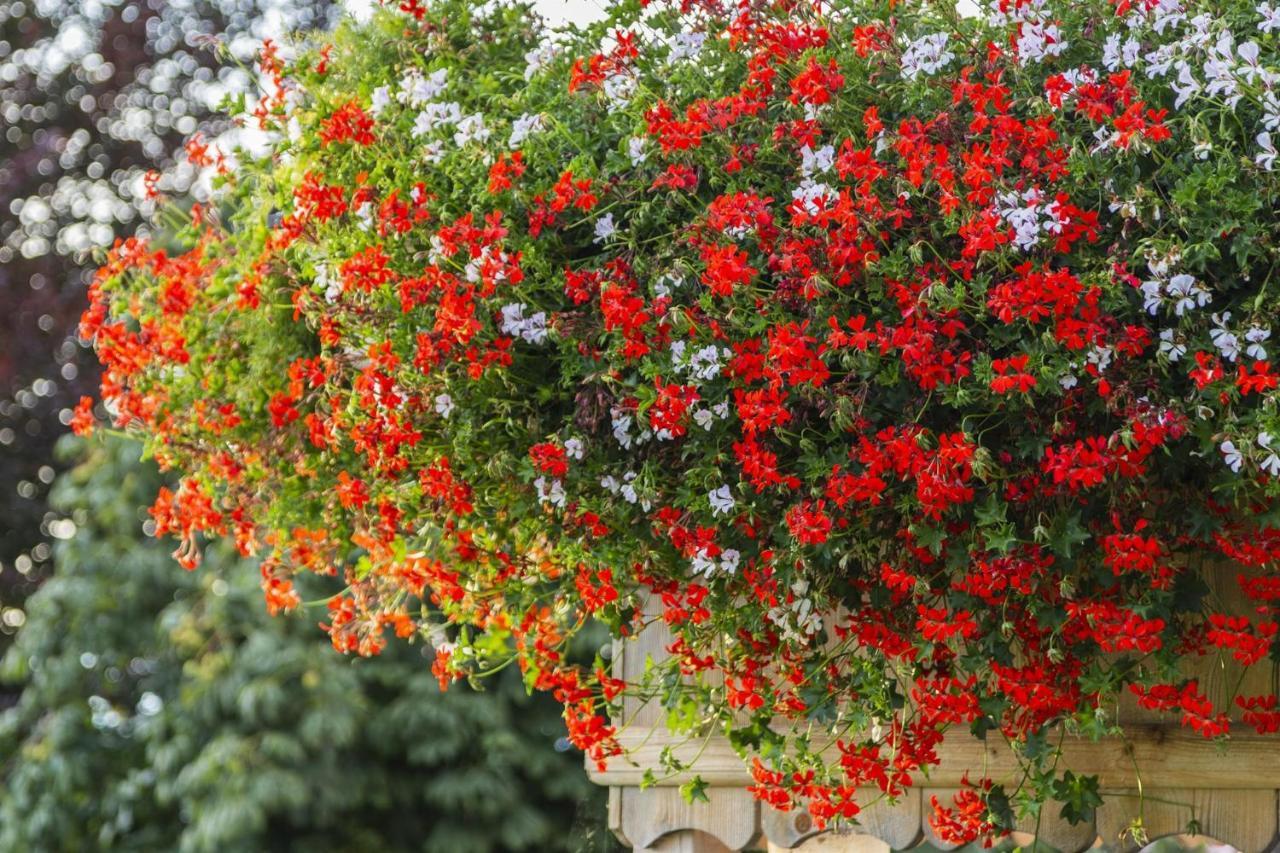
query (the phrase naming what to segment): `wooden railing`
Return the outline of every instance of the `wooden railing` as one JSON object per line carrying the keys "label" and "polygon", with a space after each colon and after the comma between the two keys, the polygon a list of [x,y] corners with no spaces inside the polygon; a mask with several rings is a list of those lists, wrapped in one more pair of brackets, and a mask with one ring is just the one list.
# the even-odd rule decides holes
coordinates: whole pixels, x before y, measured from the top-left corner
{"label": "wooden railing", "polygon": [[[804,853],[874,853],[911,848],[926,842],[947,849],[932,833],[927,818],[931,796],[949,802],[965,771],[984,767],[993,778],[1016,775],[1016,759],[1003,741],[980,741],[963,731],[948,737],[938,752],[943,761],[894,805],[880,799],[859,814],[860,826],[819,834],[805,811],[777,812],[755,801],[745,788],[752,783],[744,763],[723,738],[673,740],[664,730],[661,711],[629,699],[623,705],[628,724],[620,737],[630,759],[615,758],[603,773],[587,764],[592,780],[610,789],[610,826],[623,843],[645,853],[719,853],[744,850],[797,851]],[[1246,853],[1280,853],[1280,736],[1260,736],[1239,725],[1226,746],[1203,738],[1127,701],[1118,709],[1126,737],[1100,741],[1065,738],[1063,766],[1078,774],[1098,776],[1106,801],[1092,822],[1071,827],[1051,802],[1039,821],[1024,821],[1015,840],[1027,844],[1033,839],[1067,853],[1093,848],[1103,851],[1131,851],[1141,847],[1126,830],[1139,821],[1148,840],[1173,836],[1190,848],[1206,841],[1226,844]],[[658,620],[633,640],[614,645],[614,674],[634,681],[643,670],[646,657],[662,658],[671,636]],[[1239,671],[1219,660],[1204,658],[1196,672],[1206,690],[1237,682]],[[646,767],[658,771],[660,753],[668,748],[693,770],[661,779],[655,787],[640,789]],[[1249,610],[1236,592],[1234,568],[1205,576],[1222,600]],[[1270,665],[1251,668],[1240,687],[1244,694],[1272,693]],[[696,773],[708,784],[708,802],[685,803],[677,787]],[[1199,836],[1184,835],[1189,826],[1198,827]],[[875,801],[879,791],[868,790],[867,801]]]}

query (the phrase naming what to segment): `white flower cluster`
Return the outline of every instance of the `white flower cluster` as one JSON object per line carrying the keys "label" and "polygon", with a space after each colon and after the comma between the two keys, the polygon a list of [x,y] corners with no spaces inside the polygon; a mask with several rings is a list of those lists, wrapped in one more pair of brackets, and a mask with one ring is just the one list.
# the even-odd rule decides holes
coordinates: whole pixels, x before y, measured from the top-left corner
{"label": "white flower cluster", "polygon": [[696,59],[701,52],[707,37],[705,33],[699,32],[681,32],[675,36],[675,44],[671,47],[668,57],[672,63],[684,60]]}
{"label": "white flower cluster", "polygon": [[707,548],[702,548],[691,559],[691,568],[694,573],[710,577],[718,571],[725,574],[734,574],[739,566],[741,556],[740,552],[734,549],[725,549],[721,551],[718,558],[712,557]]}
{"label": "white flower cluster", "polygon": [[783,640],[799,643],[806,643],[822,629],[822,621],[815,609],[813,601],[807,595],[810,586],[805,579],[798,579],[790,585],[789,603],[776,605],[768,611],[766,618],[781,630]]}
{"label": "white flower cluster", "polygon": [[544,127],[543,117],[539,114],[531,115],[525,112],[512,123],[512,130],[508,142],[508,147],[512,149],[518,149],[533,133],[541,131]]}
{"label": "white flower cluster", "polygon": [[631,137],[628,141],[628,154],[634,167],[642,164],[647,160],[648,154],[646,149],[648,144],[646,137]]}
{"label": "white flower cluster", "polygon": [[1107,70],[1114,73],[1124,68],[1131,68],[1139,61],[1141,49],[1141,43],[1134,35],[1129,35],[1122,43],[1120,34],[1112,33],[1105,41],[1103,47],[1103,63]]}
{"label": "white flower cluster", "polygon": [[1042,61],[1047,58],[1059,56],[1068,46],[1060,28],[1045,12],[1046,0],[1031,0],[1012,4],[993,4],[987,17],[988,23],[994,26],[1016,26],[1015,50],[1019,63],[1024,66],[1029,63]]}
{"label": "white flower cluster", "polygon": [[546,477],[540,476],[533,482],[540,502],[563,508],[567,498],[561,479],[554,479],[549,481]]}
{"label": "white flower cluster", "polygon": [[1140,287],[1144,301],[1144,308],[1153,316],[1163,307],[1171,306],[1176,317],[1183,317],[1187,312],[1197,308],[1202,308],[1212,302],[1212,293],[1192,276],[1183,272],[1169,277],[1170,260],[1166,259],[1155,259],[1148,262],[1148,267],[1153,277],[1143,282]]}
{"label": "white flower cluster", "polygon": [[621,496],[627,503],[638,506],[646,513],[651,510],[652,504],[649,498],[640,496],[635,484],[638,476],[635,471],[627,471],[620,480],[612,475],[607,475],[600,480],[600,486],[613,494]]}
{"label": "white flower cluster", "polygon": [[696,350],[691,350],[684,340],[672,341],[670,348],[674,369],[692,379],[700,381],[709,381],[719,376],[722,369],[722,358],[731,354],[711,344]]}
{"label": "white flower cluster", "polygon": [[1241,353],[1242,342],[1245,356],[1257,360],[1267,359],[1265,344],[1271,333],[1270,328],[1251,325],[1240,334],[1228,327],[1231,317],[1231,312],[1224,312],[1220,315],[1216,313],[1211,316],[1215,326],[1209,331],[1210,337],[1221,357],[1230,362],[1237,362]]}
{"label": "white flower cluster", "polygon": [[631,431],[634,421],[633,415],[618,407],[614,407],[611,411],[611,417],[612,433],[615,439],[623,449],[629,449],[633,446],[645,443],[653,438],[653,434],[650,430],[641,428],[637,436],[633,437]]}
{"label": "white flower cluster", "polygon": [[[1102,63],[1113,73],[1121,68],[1140,68],[1149,79],[1167,78],[1175,110],[1179,110],[1198,97],[1217,99],[1233,111],[1248,93],[1262,87],[1261,98],[1264,115],[1262,127],[1253,135],[1259,149],[1254,161],[1261,169],[1273,170],[1278,153],[1270,133],[1280,127],[1280,100],[1275,93],[1280,74],[1264,65],[1260,43],[1250,39],[1241,40],[1222,23],[1222,18],[1205,12],[1189,17],[1180,0],[1159,0],[1153,5],[1135,3],[1122,22],[1128,33],[1109,35],[1104,44]],[[1266,34],[1280,29],[1280,11],[1265,1],[1255,6],[1259,19],[1256,29]],[[1149,29],[1166,38],[1143,54],[1141,29]],[[1100,128],[1098,148],[1106,148],[1113,140],[1113,135]]]}
{"label": "white flower cluster", "polygon": [[1039,22],[1027,22],[1022,27],[1016,42],[1016,48],[1020,64],[1043,61],[1046,57],[1056,57],[1066,49],[1067,43],[1059,27],[1055,24]]}
{"label": "white flower cluster", "polygon": [[[511,257],[506,251],[496,251],[490,246],[485,245],[478,256],[470,258],[464,268],[463,275],[466,280],[473,284],[481,282],[485,267],[496,257],[497,261],[496,272],[491,273],[492,281],[499,283],[509,280],[507,270]],[[443,259],[440,243],[433,239],[431,258],[433,263],[438,263]]]}
{"label": "white flower cluster", "polygon": [[1059,203],[1055,200],[1045,203],[1041,191],[1034,186],[1020,193],[1013,191],[997,194],[995,210],[1015,231],[1014,244],[1024,251],[1029,251],[1039,243],[1042,233],[1058,234],[1063,230],[1064,224]]}
{"label": "white flower cluster", "polygon": [[462,117],[456,124],[456,130],[453,137],[456,146],[460,148],[474,142],[483,144],[490,137],[491,133],[485,122],[483,114],[475,113]]}
{"label": "white flower cluster", "polygon": [[[1263,431],[1258,434],[1255,440],[1258,447],[1266,454],[1258,464],[1261,469],[1273,477],[1280,476],[1280,456],[1277,452],[1280,447],[1272,444],[1275,440],[1270,433]],[[1221,441],[1220,448],[1227,466],[1234,473],[1240,473],[1245,464],[1245,451],[1238,447],[1231,439]]]}
{"label": "white flower cluster", "polygon": [[615,113],[624,110],[629,105],[637,87],[637,78],[629,73],[615,73],[606,78],[602,85],[602,89],[608,103],[608,112]]}
{"label": "white flower cluster", "polygon": [[524,57],[526,64],[524,75],[525,80],[529,81],[554,60],[559,51],[553,44],[544,43],[527,52]]}
{"label": "white flower cluster", "polygon": [[401,79],[397,100],[413,109],[418,109],[440,97],[447,90],[448,76],[448,69],[440,69],[428,75],[424,75],[419,69],[412,69]]}
{"label": "white flower cluster", "polygon": [[376,118],[379,117],[392,102],[389,86],[384,85],[375,88],[371,95],[371,102],[369,110],[370,114]]}
{"label": "white flower cluster", "polygon": [[901,61],[901,70],[904,77],[910,81],[921,75],[931,76],[944,68],[955,59],[955,54],[947,50],[949,33],[937,33],[923,36],[910,44],[903,53]]}
{"label": "white flower cluster", "polygon": [[502,316],[501,332],[512,337],[518,337],[532,344],[541,344],[547,341],[547,320],[545,312],[540,311],[526,318],[523,313],[527,307],[524,303],[513,303],[504,306],[501,310]]}
{"label": "white flower cluster", "polygon": [[593,240],[597,244],[606,242],[616,235],[619,231],[612,213],[607,213],[596,221],[594,225],[594,232],[595,236]]}
{"label": "white flower cluster", "polygon": [[728,418],[729,414],[729,402],[725,400],[709,408],[701,408],[695,409],[692,416],[696,424],[705,430],[710,430],[716,419],[724,420]]}
{"label": "white flower cluster", "polygon": [[719,488],[708,491],[708,498],[712,511],[713,515],[727,515],[731,513],[735,506],[735,501],[732,495],[729,485],[723,484]]}
{"label": "white flower cluster", "polygon": [[651,287],[655,298],[663,298],[671,295],[674,289],[678,288],[684,285],[685,281],[682,277],[670,274],[664,274],[653,280]]}
{"label": "white flower cluster", "polygon": [[462,120],[461,105],[455,102],[435,102],[425,105],[416,116],[411,132],[414,137],[419,137],[427,135],[438,129],[445,128],[456,125]]}

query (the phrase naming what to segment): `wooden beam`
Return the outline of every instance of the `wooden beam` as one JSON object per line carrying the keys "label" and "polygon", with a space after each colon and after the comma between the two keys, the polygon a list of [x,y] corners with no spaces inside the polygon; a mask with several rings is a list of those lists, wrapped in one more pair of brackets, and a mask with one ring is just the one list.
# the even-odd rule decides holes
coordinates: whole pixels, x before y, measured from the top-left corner
{"label": "wooden beam", "polygon": [[[1251,734],[1234,735],[1225,744],[1206,740],[1180,727],[1155,724],[1127,726],[1128,740],[1115,738],[1094,742],[1068,736],[1063,746],[1064,756],[1060,766],[1079,775],[1098,775],[1102,788],[1121,789],[1135,787],[1140,772],[1143,784],[1150,786],[1249,790],[1280,789],[1280,737]],[[676,758],[696,769],[659,779],[658,786],[676,786],[697,775],[712,786],[738,787],[753,784],[746,766],[724,738],[674,740],[660,729],[650,732],[625,732],[619,741],[631,755],[612,759],[604,772],[599,772],[593,762],[587,761],[588,776],[599,785],[640,786],[647,767],[660,776],[660,753],[669,747]],[[966,770],[976,777],[984,772],[994,779],[1016,781],[1020,774],[1015,754],[1002,740],[979,741],[964,731],[948,736],[937,752],[943,761],[926,776],[917,773],[916,783],[937,787],[958,786]],[[839,751],[833,746],[825,753],[829,763],[838,763]]]}

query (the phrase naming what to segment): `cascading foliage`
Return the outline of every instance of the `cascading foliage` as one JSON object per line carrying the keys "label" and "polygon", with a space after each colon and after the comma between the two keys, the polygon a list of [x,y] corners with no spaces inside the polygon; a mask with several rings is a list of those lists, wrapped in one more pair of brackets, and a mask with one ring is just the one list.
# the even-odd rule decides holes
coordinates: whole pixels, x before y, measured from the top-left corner
{"label": "cascading foliage", "polygon": [[[950,804],[934,801],[933,828],[946,841],[996,837],[1053,798],[1072,821],[1091,816],[1097,781],[1070,775],[1047,733],[1059,726],[1092,737],[1114,736],[1116,697],[1131,694],[1208,738],[1280,729],[1278,698],[1200,686],[1185,665],[1208,654],[1240,666],[1273,667],[1280,596],[1280,419],[1271,334],[1279,300],[1274,132],[1280,135],[1280,8],[1250,2],[1006,1],[963,16],[945,3],[797,0],[619,2],[602,23],[552,33],[522,4],[406,1],[289,58],[272,44],[261,55],[262,98],[239,106],[240,120],[270,139],[265,156],[190,145],[192,160],[220,174],[217,206],[195,211],[178,254],[133,239],[116,247],[97,278],[82,329],[103,359],[105,410],[185,478],[154,504],[156,529],[180,538],[179,560],[193,568],[204,536],[228,536],[262,558],[262,585],[273,610],[300,606],[290,578],[303,571],[335,576],[324,622],[338,650],[375,655],[393,634],[433,642],[441,681],[475,676],[516,660],[531,685],[562,699],[571,740],[601,763],[624,750],[622,696],[660,702],[677,732],[726,731],[752,765],[757,795],[777,808],[806,806],[819,822],[854,818],[872,795],[895,797],[932,765],[948,728],[1011,741],[1024,758],[1025,776],[973,779]],[[564,660],[566,640],[593,618],[623,637],[660,618],[675,635],[669,656],[632,684]],[[1208,593],[1214,572],[1243,588],[1233,609]]]}

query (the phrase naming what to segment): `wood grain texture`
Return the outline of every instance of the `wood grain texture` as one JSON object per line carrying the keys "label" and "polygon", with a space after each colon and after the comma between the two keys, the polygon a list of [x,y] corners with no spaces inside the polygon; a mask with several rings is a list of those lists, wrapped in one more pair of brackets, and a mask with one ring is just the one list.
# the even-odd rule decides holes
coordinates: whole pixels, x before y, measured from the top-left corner
{"label": "wood grain texture", "polygon": [[757,833],[759,803],[742,787],[707,789],[709,802],[686,803],[676,788],[653,788],[643,791],[633,788],[622,788],[620,793],[621,807],[619,834],[638,850],[666,850],[665,843],[694,831],[706,837],[701,842],[708,851],[716,848],[706,846],[712,839],[725,849],[734,851],[743,849]]}
{"label": "wood grain texture", "polygon": [[783,813],[761,806],[761,829],[771,845],[778,849],[835,850],[840,847],[831,847],[832,841],[825,841],[822,845],[810,847],[810,840],[842,838],[857,836],[871,836],[896,849],[910,848],[920,840],[922,815],[920,790],[910,790],[894,805],[883,799],[876,801],[878,790],[867,789],[864,796],[867,804],[859,815],[859,825],[839,832],[819,833],[807,813],[801,810]]}
{"label": "wood grain texture", "polygon": [[[1097,775],[1103,788],[1121,789],[1135,786],[1135,764],[1146,781],[1156,780],[1170,788],[1280,789],[1280,743],[1275,736],[1237,734],[1225,745],[1209,741],[1180,727],[1165,724],[1130,726],[1128,740],[1112,739],[1097,742],[1068,738],[1064,744],[1064,765],[1080,775]],[[706,740],[671,739],[662,731],[632,731],[622,733],[621,744],[631,750],[631,760],[613,759],[603,773],[588,765],[588,776],[599,785],[639,786],[645,767],[658,767],[660,752],[669,746],[678,759],[691,763],[697,757],[696,769],[664,778],[658,785],[675,786],[697,775],[713,786],[752,785],[748,769],[726,740],[714,736]],[[1003,742],[979,741],[965,732],[952,733],[938,750],[943,762],[916,781],[942,787],[958,787],[965,772],[984,767],[993,779],[1014,778],[1019,768],[1015,756]],[[829,759],[838,761],[838,751],[831,747]]]}
{"label": "wood grain texture", "polygon": [[1163,786],[1145,788],[1145,797],[1140,803],[1135,789],[1105,791],[1106,804],[1099,810],[1097,823],[1099,838],[1113,850],[1137,850],[1131,838],[1120,837],[1139,818],[1149,840],[1186,833],[1193,818],[1198,822],[1200,834],[1251,853],[1266,850],[1276,839],[1278,832],[1277,790],[1238,790],[1195,788],[1174,788]]}
{"label": "wood grain texture", "polygon": [[887,853],[895,847],[871,834],[858,833],[846,834],[824,833],[809,840],[794,848],[783,847],[770,843],[767,849],[769,853]]}

